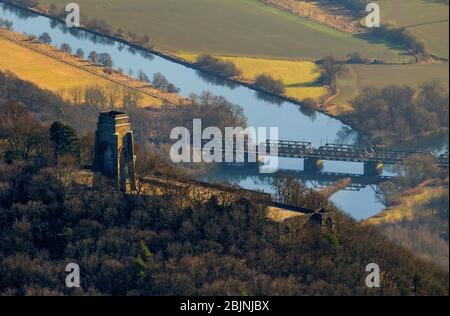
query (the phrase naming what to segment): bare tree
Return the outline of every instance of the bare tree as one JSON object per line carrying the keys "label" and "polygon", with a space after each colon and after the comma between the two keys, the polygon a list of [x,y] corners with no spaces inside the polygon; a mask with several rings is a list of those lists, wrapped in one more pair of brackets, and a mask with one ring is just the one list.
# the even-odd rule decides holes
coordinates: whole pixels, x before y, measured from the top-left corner
{"label": "bare tree", "polygon": [[80,87],[73,87],[69,89],[69,93],[71,97],[72,102],[77,105],[81,104],[82,100],[83,93],[83,89]]}
{"label": "bare tree", "polygon": [[142,99],[143,98],[142,94],[139,91],[125,87],[124,86],[122,95],[123,97],[123,107],[137,107]]}
{"label": "bare tree", "polygon": [[40,136],[44,133],[43,129],[39,123],[24,106],[17,102],[8,102],[0,108],[0,137],[3,137],[7,139],[8,146],[13,158],[17,158],[27,160],[38,147],[41,140]]}
{"label": "bare tree", "polygon": [[112,108],[116,107],[116,105],[119,99],[121,92],[120,87],[119,85],[115,83],[110,83],[106,88],[106,94],[107,92],[109,106]]}

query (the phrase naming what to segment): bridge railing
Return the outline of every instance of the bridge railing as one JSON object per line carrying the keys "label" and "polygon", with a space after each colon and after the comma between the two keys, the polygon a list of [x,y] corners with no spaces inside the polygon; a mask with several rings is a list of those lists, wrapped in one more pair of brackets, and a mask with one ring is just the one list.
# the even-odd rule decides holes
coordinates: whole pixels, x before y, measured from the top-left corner
{"label": "bridge railing", "polygon": [[[282,140],[268,140],[258,145],[252,142],[245,141],[243,146],[237,146],[234,141],[232,148],[227,148],[224,141],[222,148],[223,153],[232,151],[236,153],[253,154],[259,154],[261,145],[265,147],[261,152],[266,154],[273,153],[277,153],[281,157],[304,158],[312,158],[328,160],[356,161],[363,162],[369,162],[373,161],[378,162],[395,164],[401,162],[410,157],[417,154],[425,154],[432,155],[436,158],[437,162],[440,166],[448,167],[449,163],[449,156],[448,152],[444,153],[437,157],[429,152],[409,150],[407,149],[388,149],[376,147],[352,145],[328,143],[316,149],[310,142]],[[202,148],[209,140],[202,140]]]}

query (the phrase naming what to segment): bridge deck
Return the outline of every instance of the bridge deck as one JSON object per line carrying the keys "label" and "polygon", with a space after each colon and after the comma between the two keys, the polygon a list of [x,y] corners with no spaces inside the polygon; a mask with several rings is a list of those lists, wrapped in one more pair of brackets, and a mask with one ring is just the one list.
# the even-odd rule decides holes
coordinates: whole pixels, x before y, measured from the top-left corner
{"label": "bridge deck", "polygon": [[[414,155],[419,154],[431,155],[436,159],[436,163],[442,167],[449,167],[449,156],[447,152],[438,156],[436,156],[430,152],[418,151],[403,149],[388,149],[376,147],[338,144],[328,144],[316,148],[309,142],[279,140],[277,141],[269,140],[264,143],[257,145],[251,142],[223,142],[222,148],[214,148],[214,150],[219,150],[224,153],[231,152],[242,155],[264,155],[291,158],[297,158],[338,161],[359,162],[376,162],[386,164],[397,164]],[[210,140],[202,140],[202,148],[193,148],[202,151],[204,145]]]}

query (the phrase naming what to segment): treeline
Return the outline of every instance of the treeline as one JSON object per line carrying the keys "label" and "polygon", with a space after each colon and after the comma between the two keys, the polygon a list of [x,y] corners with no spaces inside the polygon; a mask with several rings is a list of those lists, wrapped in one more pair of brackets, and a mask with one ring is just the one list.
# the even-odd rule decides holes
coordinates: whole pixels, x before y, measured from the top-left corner
{"label": "treeline", "polygon": [[39,5],[39,1],[37,0],[8,0],[9,2],[14,3],[18,5],[25,6],[23,7],[37,8]]}
{"label": "treeline", "polygon": [[91,106],[74,106],[64,100],[64,99],[48,90],[43,90],[31,83],[20,79],[10,72],[4,72],[0,71],[0,105],[10,101],[17,101],[23,104],[40,122],[49,123],[56,121],[61,121],[76,127],[78,131],[89,131],[94,129],[97,118],[98,110]]}
{"label": "treeline", "polygon": [[7,19],[4,19],[0,18],[0,28],[4,28],[9,30],[12,29],[13,23],[13,22]]}
{"label": "treeline", "polygon": [[442,194],[424,201],[414,203],[409,207],[411,212],[407,219],[379,224],[379,228],[384,235],[397,244],[411,250],[416,255],[431,262],[434,262],[448,271],[449,267],[449,197],[448,192]]}
{"label": "treeline", "polygon": [[[246,199],[237,194],[221,204],[215,196],[207,200],[190,195],[185,188],[173,188],[155,196],[125,195],[110,185],[109,180],[97,175],[92,187],[81,184],[79,170],[61,165],[41,168],[30,161],[23,160],[8,164],[0,163],[0,295],[265,295],[446,295],[448,291],[448,273],[413,257],[410,253],[391,244],[372,227],[355,222],[339,212],[334,212],[334,228],[293,223],[288,231],[283,230],[278,234],[269,229],[266,217],[267,201],[257,195]],[[370,262],[377,262],[383,270],[381,288],[367,288],[364,284],[366,276],[365,267]],[[71,290],[65,286],[65,265],[73,262],[79,264],[81,271],[81,288]],[[293,190],[282,180],[279,192],[285,195]],[[156,163],[151,172],[165,172]],[[297,187],[298,196],[309,196]],[[332,205],[323,201],[328,210],[332,210]]]}
{"label": "treeline", "polygon": [[[239,76],[243,73],[232,61],[220,60],[222,59],[218,58],[208,55],[204,54],[199,56],[196,60],[195,64],[202,69],[206,70],[223,77],[227,78],[231,78]],[[254,85],[263,90],[270,93],[279,94],[283,94],[285,91],[285,86],[282,80],[278,79],[274,79],[269,73],[265,73],[259,75],[255,78]]]}
{"label": "treeline", "polygon": [[407,49],[418,55],[422,55],[426,54],[425,45],[422,41],[419,40],[405,29],[403,28],[396,28],[384,25],[378,27],[374,27],[369,29],[369,35],[374,37],[383,39],[389,42],[397,43],[401,45]]}
{"label": "treeline", "polygon": [[269,74],[261,74],[256,77],[255,82],[254,84],[265,91],[276,94],[282,94],[286,91],[285,86],[282,80],[280,79],[275,79]]}
{"label": "treeline", "polygon": [[[42,99],[25,92],[27,107],[7,98],[1,110],[0,129],[1,140],[0,186],[0,295],[309,295],[446,295],[448,291],[448,273],[415,258],[411,254],[391,244],[370,227],[355,222],[339,212],[327,200],[290,179],[280,175],[274,184],[279,200],[310,208],[324,208],[333,214],[333,227],[293,222],[289,229],[280,229],[280,234],[274,232],[266,218],[267,200],[258,195],[247,199],[238,194],[228,197],[225,203],[219,203],[217,198],[206,199],[190,194],[185,187],[170,187],[155,196],[124,195],[104,177],[95,174],[93,187],[85,185],[86,173],[79,170],[81,157],[92,157],[93,135],[80,136],[72,127],[59,122],[43,125],[26,109],[42,106],[33,102]],[[234,109],[222,98],[206,94],[193,98],[192,108],[178,111],[166,124],[187,124],[193,115],[202,114],[208,124],[243,124],[239,108]],[[137,150],[137,169],[148,175],[168,176],[175,168],[150,152]],[[370,262],[377,262],[383,269],[382,288],[369,290],[364,284],[366,273],[364,267]],[[82,270],[81,288],[73,290],[65,286],[65,266],[72,261],[78,263]],[[169,111],[151,112],[143,110],[139,113],[163,113],[159,118],[169,118]],[[132,108],[130,115],[142,109]],[[137,116],[147,123],[148,117]]]}
{"label": "treeline", "polygon": [[[60,89],[57,95],[47,90],[43,90],[31,83],[17,78],[13,73],[0,71],[0,105],[10,101],[17,101],[24,105],[41,123],[50,124],[55,121],[60,121],[76,128],[79,132],[84,133],[95,130],[98,112],[104,110],[123,110],[130,114],[131,121],[135,132],[135,136],[140,143],[145,144],[150,136],[164,139],[169,137],[171,129],[178,126],[192,126],[193,118],[201,118],[204,126],[217,126],[223,129],[227,126],[246,126],[246,118],[241,108],[232,104],[222,97],[215,96],[208,92],[199,95],[191,95],[191,104],[176,107],[164,104],[161,110],[152,110],[138,107],[142,96],[138,91],[121,87],[116,84],[101,86],[75,87],[68,89]],[[154,82],[164,88],[167,83],[162,76],[158,75],[154,78]]]}
{"label": "treeline", "polygon": [[360,96],[351,101],[354,111],[349,117],[364,131],[370,134],[373,140],[380,138],[387,140],[401,141],[407,139],[443,129],[448,129],[449,124],[448,91],[437,82],[431,81],[421,85],[419,89],[410,88],[412,87],[391,85],[381,89],[369,88],[364,89]]}
{"label": "treeline", "polygon": [[[109,24],[106,22],[97,18],[89,19],[85,13],[81,18],[80,24],[86,28],[95,32],[109,36],[115,36],[129,41],[146,48],[151,49],[152,47],[150,42],[150,38],[146,35],[142,36],[136,34],[130,31],[126,32],[120,28],[116,30]],[[65,19],[67,14],[64,7],[58,8],[53,2],[48,8],[48,13],[53,16],[57,17],[61,19]]]}
{"label": "treeline", "polygon": [[69,101],[74,105],[79,105],[90,106],[100,110],[119,108],[136,107],[140,105],[143,98],[142,93],[134,89],[122,86],[115,83],[111,83],[103,86],[97,85],[72,87],[67,89],[58,89],[58,95],[62,98]]}
{"label": "treeline", "polygon": [[191,103],[178,107],[164,107],[160,110],[153,110],[144,112],[139,109],[132,109],[128,110],[132,120],[135,134],[138,138],[151,136],[160,141],[170,142],[170,132],[175,127],[181,126],[185,127],[192,132],[193,119],[201,118],[202,127],[216,126],[224,133],[226,127],[233,126],[246,128],[247,119],[243,113],[242,108],[232,104],[223,97],[214,95],[209,92],[205,92],[199,95],[190,95]]}
{"label": "treeline", "polygon": [[[424,43],[411,34],[404,28],[397,28],[387,25],[383,25],[379,27],[368,28],[368,34],[378,39],[383,39],[383,40],[399,44],[416,54],[421,55],[426,54]],[[366,9],[366,5],[374,1],[368,0],[319,0],[319,3],[326,4],[334,4],[339,5],[350,11],[351,14],[358,18],[361,18],[368,14],[365,9]]]}
{"label": "treeline", "polygon": [[363,16],[365,11],[366,6],[372,1],[369,0],[319,0],[318,2],[326,5],[329,4],[334,4],[339,5],[350,11],[354,14],[355,14],[359,17]]}
{"label": "treeline", "polygon": [[390,207],[396,205],[401,194],[411,189],[414,189],[421,185],[426,181],[449,181],[445,180],[448,176],[447,172],[438,165],[435,157],[430,154],[416,154],[405,159],[397,168],[398,175],[391,180],[380,183],[376,196],[377,200],[386,207]]}
{"label": "treeline", "polygon": [[238,69],[233,62],[229,61],[222,60],[218,58],[209,55],[203,54],[196,59],[196,65],[203,69],[207,70],[214,73],[227,78],[232,77],[238,76],[241,74],[241,70]]}

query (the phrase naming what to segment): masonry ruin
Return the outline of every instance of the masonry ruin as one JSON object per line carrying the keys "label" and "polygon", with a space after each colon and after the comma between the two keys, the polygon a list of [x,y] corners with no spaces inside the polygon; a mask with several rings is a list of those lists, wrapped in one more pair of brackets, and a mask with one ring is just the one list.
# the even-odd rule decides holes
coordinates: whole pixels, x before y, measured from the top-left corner
{"label": "masonry ruin", "polygon": [[98,120],[95,140],[94,159],[93,170],[101,173],[114,180],[122,191],[131,192],[136,190],[135,177],[135,162],[133,132],[129,120],[129,116],[125,113],[113,111],[101,112]]}

